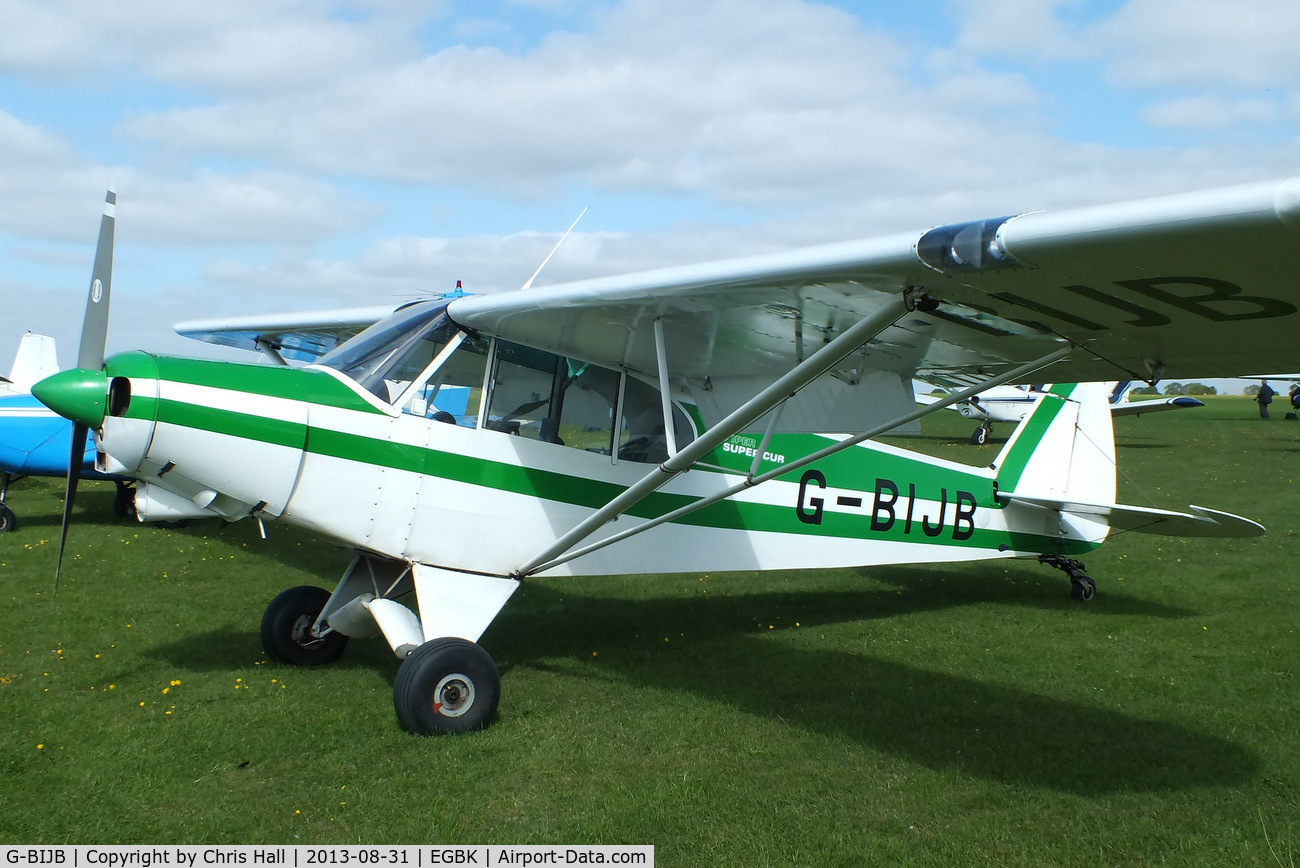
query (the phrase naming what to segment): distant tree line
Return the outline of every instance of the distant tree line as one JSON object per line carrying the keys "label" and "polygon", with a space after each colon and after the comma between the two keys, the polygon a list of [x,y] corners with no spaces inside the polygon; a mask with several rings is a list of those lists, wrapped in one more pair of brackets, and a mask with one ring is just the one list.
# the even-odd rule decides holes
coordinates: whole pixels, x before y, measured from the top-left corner
{"label": "distant tree line", "polygon": [[[1132,389],[1131,394],[1136,395],[1196,396],[1213,395],[1217,394],[1217,388],[1198,382],[1184,384],[1176,382],[1171,382],[1164,385],[1163,394],[1158,386],[1145,386]],[[1245,389],[1245,394],[1257,394],[1260,387],[1256,384]]]}

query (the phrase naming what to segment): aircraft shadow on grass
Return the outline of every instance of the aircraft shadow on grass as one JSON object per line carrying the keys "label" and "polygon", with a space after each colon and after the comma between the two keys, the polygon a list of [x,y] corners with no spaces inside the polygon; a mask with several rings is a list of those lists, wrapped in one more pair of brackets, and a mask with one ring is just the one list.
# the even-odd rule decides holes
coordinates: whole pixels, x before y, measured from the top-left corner
{"label": "aircraft shadow on grass", "polygon": [[[553,671],[562,657],[583,662],[583,673],[665,691],[685,693],[814,732],[852,740],[936,770],[1087,796],[1124,791],[1172,791],[1242,783],[1254,775],[1260,760],[1240,745],[1181,726],[1023,690],[933,671],[846,650],[818,650],[796,642],[770,641],[769,623],[803,630],[961,606],[994,603],[1077,611],[1095,618],[1122,614],[1181,619],[1192,612],[1110,593],[1093,601],[1085,613],[1060,594],[1059,579],[1020,575],[1006,582],[1000,563],[943,582],[924,568],[887,568],[863,572],[896,588],[855,591],[784,591],[726,596],[635,600],[584,596],[546,586],[544,580],[529,583],[484,639],[498,653],[504,678],[514,666]],[[178,668],[211,670],[244,665],[262,649],[255,631],[219,631],[178,639],[155,652]],[[391,654],[381,640],[354,640],[337,665],[375,671],[392,681]],[[660,646],[659,636],[686,637]]]}

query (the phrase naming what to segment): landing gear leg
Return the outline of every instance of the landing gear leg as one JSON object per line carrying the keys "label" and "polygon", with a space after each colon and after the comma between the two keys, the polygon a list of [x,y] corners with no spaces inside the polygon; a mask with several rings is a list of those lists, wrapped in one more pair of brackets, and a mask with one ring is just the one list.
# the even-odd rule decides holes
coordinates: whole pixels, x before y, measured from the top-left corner
{"label": "landing gear leg", "polygon": [[133,485],[122,481],[116,481],[116,491],[113,509],[114,515],[119,518],[137,518],[135,506],[135,490]]}
{"label": "landing gear leg", "polygon": [[17,525],[16,516],[6,505],[5,500],[7,493],[7,489],[12,477],[10,473],[5,472],[0,480],[0,533],[4,533],[15,529]]}
{"label": "landing gear leg", "polygon": [[1061,570],[1067,574],[1071,583],[1071,597],[1077,601],[1084,602],[1090,601],[1094,597],[1096,590],[1095,582],[1086,573],[1086,566],[1080,561],[1053,554],[1042,554],[1038,557],[1040,562]]}

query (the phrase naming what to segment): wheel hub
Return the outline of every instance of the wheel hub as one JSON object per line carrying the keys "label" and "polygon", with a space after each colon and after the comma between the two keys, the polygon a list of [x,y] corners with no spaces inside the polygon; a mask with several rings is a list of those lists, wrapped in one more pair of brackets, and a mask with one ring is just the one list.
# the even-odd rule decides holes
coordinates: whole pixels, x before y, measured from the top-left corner
{"label": "wheel hub", "polygon": [[434,693],[433,709],[436,713],[449,717],[458,717],[466,713],[473,706],[475,695],[474,685],[469,677],[461,673],[453,673],[445,676],[440,680]]}
{"label": "wheel hub", "polygon": [[314,636],[311,632],[311,627],[315,620],[314,616],[303,614],[296,619],[291,629],[290,634],[292,641],[304,648],[310,648],[324,641],[322,637]]}

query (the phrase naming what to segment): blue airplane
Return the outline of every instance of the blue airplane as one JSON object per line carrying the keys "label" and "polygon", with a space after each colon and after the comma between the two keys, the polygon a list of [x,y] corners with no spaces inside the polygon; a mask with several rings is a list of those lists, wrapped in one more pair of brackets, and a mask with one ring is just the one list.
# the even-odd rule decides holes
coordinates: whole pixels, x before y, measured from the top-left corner
{"label": "blue airplane", "polygon": [[[53,338],[28,332],[24,335],[9,378],[0,376],[0,534],[15,529],[17,522],[15,514],[6,503],[10,483],[32,476],[63,477],[68,476],[72,423],[52,412],[30,394],[30,384],[58,371]],[[119,487],[114,512],[120,516],[129,514],[133,499],[127,480],[101,473],[95,469],[95,448],[93,440],[88,440],[82,459],[82,477],[115,481]]]}

